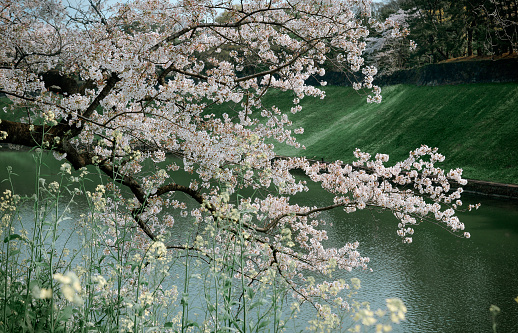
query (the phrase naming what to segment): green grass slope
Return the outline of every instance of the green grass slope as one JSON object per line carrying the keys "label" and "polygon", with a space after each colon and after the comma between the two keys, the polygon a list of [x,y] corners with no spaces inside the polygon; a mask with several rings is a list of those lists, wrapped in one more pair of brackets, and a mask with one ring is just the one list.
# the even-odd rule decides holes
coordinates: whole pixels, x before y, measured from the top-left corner
{"label": "green grass slope", "polygon": [[[355,148],[371,153],[389,153],[393,162],[405,159],[410,151],[424,144],[433,147],[438,147],[440,152],[446,156],[446,161],[441,166],[446,169],[459,167],[464,169],[464,177],[473,179],[518,184],[518,83],[479,84],[427,87],[400,85],[386,87],[382,89],[383,100],[382,104],[366,104],[366,97],[360,95],[350,87],[325,87],[327,97],[323,100],[315,98],[304,98],[301,102],[303,109],[299,114],[290,115],[295,127],[305,127],[305,133],[298,136],[298,141],[306,146],[306,150],[298,149],[278,144],[277,154],[291,156],[303,156],[329,161],[338,159],[348,162],[354,161],[353,152]],[[287,112],[292,105],[293,93],[271,91],[265,97],[263,105],[275,105]],[[223,105],[210,107],[209,112],[234,114],[237,105]],[[0,98],[0,108],[8,104],[6,98]],[[2,112],[0,118],[7,119],[12,118]]]}
{"label": "green grass slope", "polygon": [[[441,166],[448,169],[459,167],[464,169],[464,177],[473,179],[518,184],[518,84],[514,83],[505,84],[476,84],[449,86],[423,87],[400,85],[386,87],[382,90],[383,100],[382,104],[367,104],[364,98],[351,88],[345,87],[325,87],[327,95],[325,100],[306,98],[302,101],[303,111],[291,117],[295,127],[305,127],[305,133],[299,136],[299,141],[308,148],[304,151],[281,145],[277,154],[292,156],[302,155],[328,160],[340,159],[348,162],[354,160],[352,152],[357,148],[370,153],[389,153],[393,162],[407,158],[408,152],[423,144],[439,148],[439,152],[446,156],[446,160]],[[275,104],[284,109],[288,109],[294,96],[278,91],[268,94],[265,104]]]}

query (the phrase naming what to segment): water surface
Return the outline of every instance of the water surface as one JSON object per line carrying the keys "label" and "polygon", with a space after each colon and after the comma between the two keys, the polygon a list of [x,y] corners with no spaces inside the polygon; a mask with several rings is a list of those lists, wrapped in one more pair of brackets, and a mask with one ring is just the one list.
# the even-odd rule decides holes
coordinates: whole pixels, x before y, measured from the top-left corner
{"label": "water surface", "polygon": [[[322,213],[321,217],[333,225],[326,227],[329,233],[328,245],[339,247],[346,242],[359,241],[361,255],[371,257],[370,266],[374,272],[355,271],[342,275],[347,279],[358,276],[362,281],[362,289],[357,296],[358,300],[369,300],[373,309],[384,306],[386,298],[397,297],[402,298],[408,308],[407,321],[395,328],[395,332],[491,332],[491,318],[488,307],[492,304],[498,305],[502,311],[498,318],[498,332],[518,332],[518,304],[514,300],[518,295],[518,202],[481,196],[465,195],[463,200],[465,204],[481,202],[482,206],[478,211],[458,214],[471,234],[471,239],[457,238],[444,229],[429,223],[424,223],[416,228],[412,244],[403,244],[396,232],[398,222],[389,211],[365,211],[348,214],[339,209]],[[10,164],[18,175],[15,179],[17,193],[31,194],[34,188],[34,176],[35,168],[30,154],[26,152],[5,152],[0,152],[0,180],[6,177],[6,166]],[[311,206],[328,204],[329,195],[315,186],[310,192],[297,195],[294,202]],[[44,170],[50,181],[57,176],[61,162],[49,160]],[[10,186],[4,181],[0,186],[0,192]],[[76,211],[71,214],[80,214]]]}

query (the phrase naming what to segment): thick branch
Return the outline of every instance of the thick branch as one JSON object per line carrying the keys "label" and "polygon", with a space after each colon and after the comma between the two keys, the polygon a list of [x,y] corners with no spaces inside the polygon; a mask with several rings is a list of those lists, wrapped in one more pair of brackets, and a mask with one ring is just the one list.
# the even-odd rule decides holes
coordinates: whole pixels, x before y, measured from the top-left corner
{"label": "thick branch", "polygon": [[317,208],[308,211],[303,213],[289,213],[283,214],[273,219],[264,227],[258,227],[254,228],[256,231],[261,232],[268,232],[277,226],[281,219],[282,219],[289,216],[301,216],[301,217],[310,215],[318,212],[330,210],[339,207],[343,207],[346,205],[344,204],[336,204],[328,206]]}
{"label": "thick branch", "polygon": [[82,116],[86,118],[90,118],[93,113],[98,106],[99,106],[101,101],[108,95],[115,86],[121,79],[117,74],[118,73],[112,73],[111,75],[106,82],[105,86],[99,94],[89,106],[83,113]]}
{"label": "thick branch", "polygon": [[0,125],[0,131],[5,131],[7,134],[7,138],[1,141],[0,143],[8,143],[30,147],[36,147],[40,146],[45,142],[53,143],[56,136],[62,135],[69,130],[68,126],[60,124],[50,127],[46,127],[39,125],[33,125],[33,129],[31,132],[31,126],[30,124],[15,122],[7,120],[1,120]]}
{"label": "thick branch", "polygon": [[160,196],[164,194],[169,192],[173,192],[177,191],[182,192],[188,195],[198,202],[199,204],[203,204],[204,200],[203,196],[197,191],[193,190],[189,187],[177,184],[169,184],[162,186],[157,190],[156,195],[156,196]]}
{"label": "thick branch", "polygon": [[[193,32],[198,29],[203,28],[234,28],[243,26],[249,24],[258,23],[257,21],[251,20],[245,20],[257,12],[252,12],[239,20],[235,22],[231,23],[200,23],[196,25],[184,28],[185,29],[180,30],[175,33],[170,35],[163,40],[159,42],[149,49],[151,51],[155,51],[166,44],[170,43],[174,43],[175,40],[184,35],[190,32]],[[280,25],[280,23],[272,22],[268,22],[268,24],[276,25]],[[282,10],[282,8],[276,8],[276,10]]]}

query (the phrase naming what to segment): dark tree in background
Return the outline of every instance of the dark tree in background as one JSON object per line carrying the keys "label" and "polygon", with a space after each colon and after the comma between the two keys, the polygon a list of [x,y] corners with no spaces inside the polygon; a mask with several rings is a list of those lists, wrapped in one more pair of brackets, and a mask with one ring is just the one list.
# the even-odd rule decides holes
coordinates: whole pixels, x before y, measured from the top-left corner
{"label": "dark tree in background", "polygon": [[453,58],[477,56],[490,56],[497,57],[509,55],[516,52],[518,45],[518,0],[392,0],[376,6],[376,14],[379,19],[388,19],[402,9],[406,13],[408,18],[407,22],[410,33],[408,38],[415,41],[418,46],[417,51],[408,56],[408,60],[404,67],[408,68],[429,63],[435,63]]}

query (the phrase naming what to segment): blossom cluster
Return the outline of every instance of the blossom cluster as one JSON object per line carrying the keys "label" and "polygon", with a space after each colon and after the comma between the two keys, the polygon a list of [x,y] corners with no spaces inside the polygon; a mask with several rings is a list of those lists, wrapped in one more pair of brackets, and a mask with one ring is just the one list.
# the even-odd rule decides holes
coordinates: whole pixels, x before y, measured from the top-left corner
{"label": "blossom cluster", "polygon": [[80,297],[80,293],[82,289],[80,281],[75,273],[71,271],[64,274],[58,273],[53,274],[53,279],[60,283],[61,287],[61,291],[63,295],[68,301],[73,303],[77,305],[82,305],[84,300]]}

